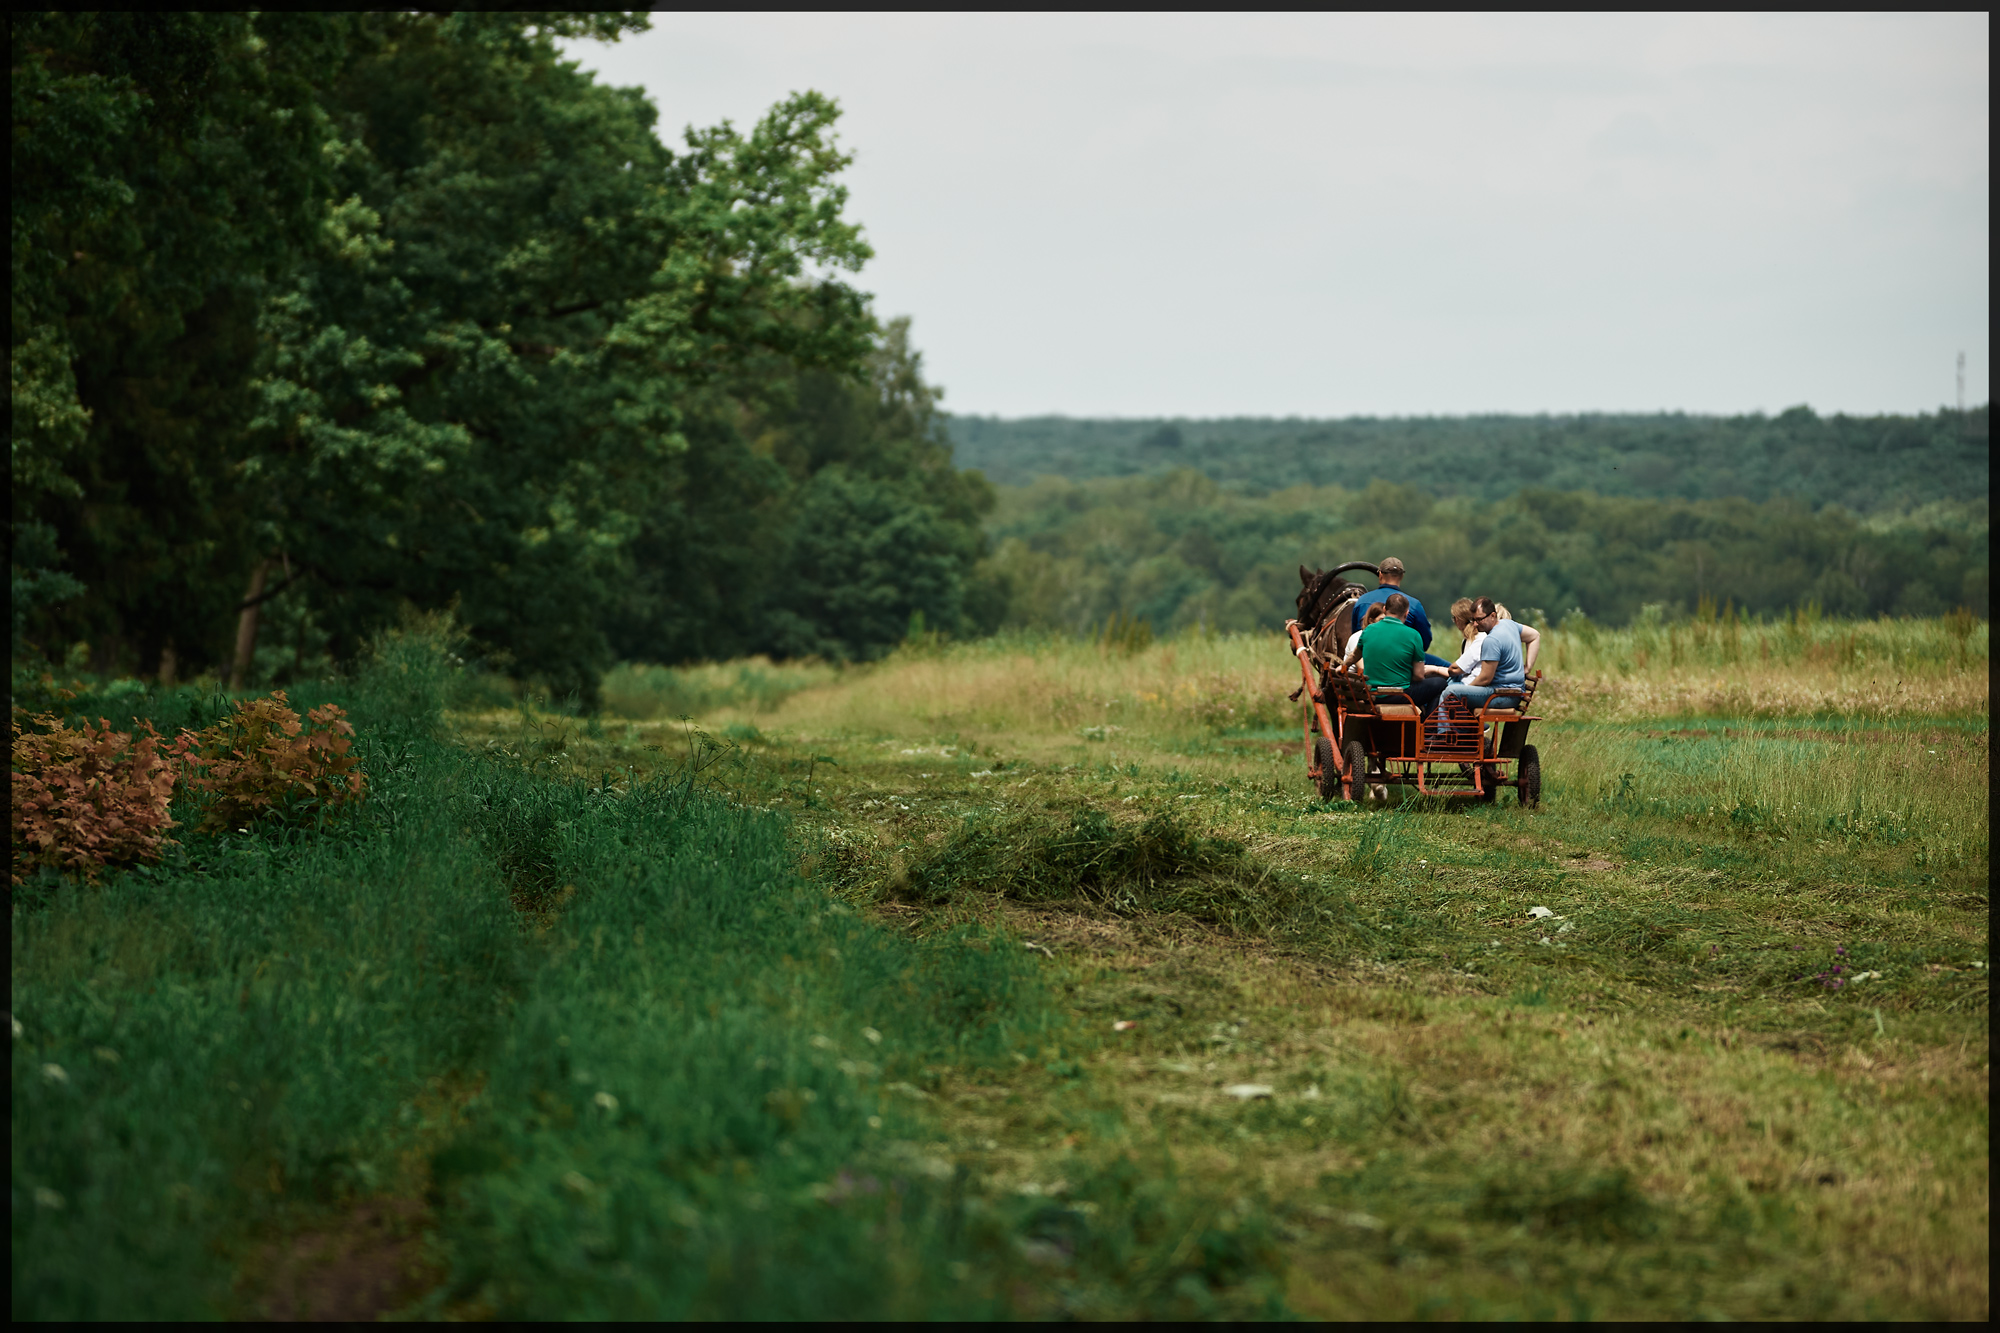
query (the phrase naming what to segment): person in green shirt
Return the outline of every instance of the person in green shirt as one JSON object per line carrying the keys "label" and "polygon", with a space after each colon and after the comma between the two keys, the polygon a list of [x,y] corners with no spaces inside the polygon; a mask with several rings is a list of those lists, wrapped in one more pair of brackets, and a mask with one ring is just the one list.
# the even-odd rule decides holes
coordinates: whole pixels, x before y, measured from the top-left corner
{"label": "person in green shirt", "polygon": [[1435,708],[1447,682],[1447,667],[1434,667],[1425,662],[1422,636],[1403,621],[1408,609],[1407,597],[1395,592],[1384,603],[1385,614],[1362,630],[1362,668],[1371,691],[1396,690],[1404,692],[1427,718]]}

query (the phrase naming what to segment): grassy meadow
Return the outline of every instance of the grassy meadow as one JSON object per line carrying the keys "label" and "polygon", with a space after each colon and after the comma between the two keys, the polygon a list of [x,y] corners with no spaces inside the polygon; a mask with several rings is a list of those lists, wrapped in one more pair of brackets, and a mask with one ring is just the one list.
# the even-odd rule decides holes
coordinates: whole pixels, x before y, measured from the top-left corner
{"label": "grassy meadow", "polygon": [[[933,1108],[958,1163],[989,1188],[1047,1196],[1120,1160],[1170,1153],[1180,1188],[1214,1208],[1270,1218],[1289,1308],[1311,1317],[1978,1317],[1987,1309],[1987,625],[1969,620],[1840,622],[1798,618],[1778,624],[1696,622],[1550,634],[1538,734],[1546,780],[1543,810],[1410,799],[1367,811],[1317,803],[1305,781],[1290,662],[1275,636],[1188,637],[1138,648],[1037,637],[906,650],[881,665],[841,672],[749,662],[685,673],[706,704],[685,724],[630,697],[635,722],[603,721],[602,738],[544,719],[538,744],[576,769],[681,763],[704,740],[727,749],[706,779],[740,802],[794,812],[808,864],[845,902],[918,938],[974,923],[1013,934],[1060,989],[1072,1034],[1018,1070],[950,1071]],[[517,717],[467,723],[522,740]],[[1044,1308],[1066,1310],[1058,1268]]]}
{"label": "grassy meadow", "polygon": [[[613,672],[599,718],[493,706],[412,639],[330,691],[354,709],[375,795],[335,834],[192,837],[162,866],[83,887],[36,880],[13,895],[14,1317],[644,1317],[1983,1318],[1988,1301],[1988,626],[1975,621],[1794,621],[1551,633],[1535,737],[1545,764],[1542,809],[1410,798],[1367,808],[1319,803],[1306,781],[1291,662],[1275,635],[1094,642],[1031,636],[912,645],[866,668],[748,662]],[[138,701],[163,719],[222,705],[179,696]]]}

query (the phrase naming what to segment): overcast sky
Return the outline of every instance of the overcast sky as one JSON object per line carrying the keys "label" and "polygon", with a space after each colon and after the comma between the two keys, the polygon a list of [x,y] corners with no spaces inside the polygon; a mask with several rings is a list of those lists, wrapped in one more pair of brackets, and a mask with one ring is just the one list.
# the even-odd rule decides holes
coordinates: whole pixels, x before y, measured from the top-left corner
{"label": "overcast sky", "polygon": [[878,253],[859,279],[884,316],[905,314],[952,411],[982,414],[1343,416],[1607,410],[1927,411],[1954,400],[1954,356],[1965,352],[1967,402],[1988,399],[1989,21],[1985,14],[1927,16],[792,16],[658,14],[652,32],[611,47],[578,42],[572,52],[609,82],[647,88],[673,145],[688,124],[750,123],[786,92],[812,87],[840,100],[855,216]]}

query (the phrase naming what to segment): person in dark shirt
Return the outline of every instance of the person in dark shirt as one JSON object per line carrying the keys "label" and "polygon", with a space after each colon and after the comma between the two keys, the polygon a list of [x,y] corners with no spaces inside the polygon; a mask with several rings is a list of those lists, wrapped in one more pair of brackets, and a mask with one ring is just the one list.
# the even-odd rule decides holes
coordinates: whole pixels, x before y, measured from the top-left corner
{"label": "person in dark shirt", "polygon": [[1445,664],[1427,665],[1419,637],[1404,619],[1409,604],[1402,593],[1392,593],[1384,604],[1384,614],[1365,628],[1362,634],[1362,661],[1367,682],[1372,691],[1403,691],[1426,718],[1433,712],[1447,683]]}
{"label": "person in dark shirt", "polygon": [[1356,599],[1354,614],[1356,624],[1360,624],[1370,606],[1386,602],[1393,596],[1402,596],[1409,606],[1403,621],[1420,636],[1424,663],[1441,667],[1449,664],[1428,652],[1433,639],[1433,631],[1422,603],[1401,590],[1401,586],[1405,573],[1405,565],[1397,557],[1387,557],[1378,564],[1379,586]]}

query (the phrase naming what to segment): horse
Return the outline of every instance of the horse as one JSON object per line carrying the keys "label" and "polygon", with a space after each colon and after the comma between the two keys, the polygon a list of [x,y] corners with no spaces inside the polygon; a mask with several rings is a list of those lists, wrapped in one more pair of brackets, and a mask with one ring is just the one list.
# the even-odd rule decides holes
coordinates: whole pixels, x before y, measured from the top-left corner
{"label": "horse", "polygon": [[1353,629],[1353,603],[1366,589],[1345,579],[1342,575],[1357,569],[1377,574],[1377,566],[1367,562],[1347,562],[1327,571],[1309,570],[1302,564],[1299,569],[1302,586],[1297,598],[1298,618],[1302,635],[1316,658],[1337,661],[1343,656]]}

